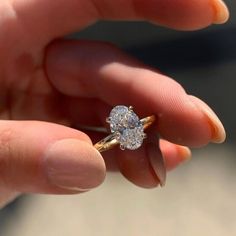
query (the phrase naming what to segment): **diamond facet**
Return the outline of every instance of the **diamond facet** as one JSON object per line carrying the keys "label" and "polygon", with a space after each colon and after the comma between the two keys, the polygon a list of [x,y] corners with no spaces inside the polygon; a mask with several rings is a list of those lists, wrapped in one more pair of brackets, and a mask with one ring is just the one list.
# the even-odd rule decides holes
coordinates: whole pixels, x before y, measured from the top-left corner
{"label": "diamond facet", "polygon": [[117,131],[122,132],[126,125],[125,126],[126,121],[125,117],[126,115],[129,111],[127,107],[125,106],[115,106],[110,113],[109,118],[110,128],[112,133],[116,132]]}
{"label": "diamond facet", "polygon": [[133,110],[125,106],[117,106],[112,109],[112,110],[107,120],[110,124],[110,128],[112,133],[116,133],[116,139],[120,142],[121,148],[122,149],[127,149],[134,150],[138,148],[142,145],[144,137],[145,137],[143,125],[141,123],[138,116],[133,112]]}
{"label": "diamond facet", "polygon": [[119,141],[121,146],[126,148],[127,149],[131,150],[135,150],[139,148],[142,145],[144,137],[143,127],[136,127],[132,129],[128,129],[124,130],[123,134],[120,136],[120,140],[117,141]]}

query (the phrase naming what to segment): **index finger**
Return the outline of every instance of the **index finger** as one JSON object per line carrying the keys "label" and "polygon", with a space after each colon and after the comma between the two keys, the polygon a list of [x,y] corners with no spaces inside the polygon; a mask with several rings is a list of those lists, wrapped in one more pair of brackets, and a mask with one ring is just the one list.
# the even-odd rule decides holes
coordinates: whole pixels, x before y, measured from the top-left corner
{"label": "index finger", "polygon": [[[188,146],[201,146],[207,144],[210,140],[213,142],[223,142],[225,138],[225,132],[221,123],[215,114],[207,105],[186,93],[182,86],[172,79],[146,67],[136,60],[110,45],[86,41],[80,41],[62,40],[53,43],[48,49],[46,54],[45,67],[49,80],[56,89],[63,94],[71,97],[88,98],[96,98],[112,106],[121,104],[134,106],[139,115],[143,117],[153,114],[157,116],[158,129],[162,137],[171,142]],[[106,120],[103,116],[101,111],[102,120]],[[101,110],[98,106],[95,110]],[[91,110],[95,108],[90,106]]]}
{"label": "index finger", "polygon": [[64,35],[85,27],[99,19],[132,20],[145,20],[176,29],[187,30],[191,30],[205,27],[213,23],[223,23],[228,19],[229,15],[227,8],[222,0],[177,0],[173,1],[163,0],[116,0],[112,1],[108,0],[59,0],[55,1],[41,0],[9,0],[10,4],[4,5],[14,10],[16,18],[31,35],[31,37],[42,37],[42,40],[50,41],[54,38]]}

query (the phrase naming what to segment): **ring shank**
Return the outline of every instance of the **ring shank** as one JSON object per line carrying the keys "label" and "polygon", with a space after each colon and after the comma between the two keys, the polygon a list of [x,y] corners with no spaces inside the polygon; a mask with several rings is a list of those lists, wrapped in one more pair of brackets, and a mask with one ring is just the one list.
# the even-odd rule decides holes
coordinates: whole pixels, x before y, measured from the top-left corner
{"label": "ring shank", "polygon": [[[112,133],[100,141],[95,144],[94,146],[99,152],[103,152],[109,150],[114,147],[118,145],[120,143],[116,140],[115,135],[115,133]],[[144,129],[145,130],[153,124],[155,120],[155,116],[153,115],[151,116],[149,116],[140,120],[141,124],[143,125]]]}
{"label": "ring shank", "polygon": [[156,119],[154,115],[150,116],[149,116],[140,120],[140,121],[142,124],[144,128],[144,130],[145,130],[149,127],[154,123]]}

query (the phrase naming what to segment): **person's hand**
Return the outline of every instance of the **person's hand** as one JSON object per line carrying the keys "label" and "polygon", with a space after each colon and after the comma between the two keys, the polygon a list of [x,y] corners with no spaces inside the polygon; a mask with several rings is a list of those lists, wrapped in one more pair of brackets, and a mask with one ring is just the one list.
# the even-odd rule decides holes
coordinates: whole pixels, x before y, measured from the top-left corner
{"label": "person's hand", "polygon": [[[104,160],[99,152],[93,147],[91,139],[95,138],[96,134],[90,133],[89,135],[72,128],[79,124],[98,126],[103,125],[111,107],[120,104],[135,106],[135,111],[142,117],[153,114],[157,116],[157,128],[162,138],[169,141],[160,140],[160,148],[168,170],[172,169],[189,156],[190,152],[186,146],[199,147],[211,142],[219,143],[224,141],[225,137],[224,129],[220,121],[207,105],[195,97],[188,95],[178,83],[164,75],[145,66],[110,44],[98,42],[57,39],[69,33],[82,29],[100,19],[123,20],[146,20],[161,25],[180,30],[193,30],[202,28],[215,23],[224,23],[228,17],[227,7],[219,0],[178,0],[174,1],[160,0],[112,0],[59,0],[55,1],[41,0],[5,0],[0,2],[0,164],[0,205],[14,197],[17,192],[24,193],[29,192],[40,193],[67,194],[81,192],[94,188],[103,182],[106,170]],[[112,167],[116,165],[127,178],[137,185],[148,188],[157,187],[160,179],[155,174],[145,153],[145,146],[134,152],[114,150],[104,153],[104,158],[110,159]]]}

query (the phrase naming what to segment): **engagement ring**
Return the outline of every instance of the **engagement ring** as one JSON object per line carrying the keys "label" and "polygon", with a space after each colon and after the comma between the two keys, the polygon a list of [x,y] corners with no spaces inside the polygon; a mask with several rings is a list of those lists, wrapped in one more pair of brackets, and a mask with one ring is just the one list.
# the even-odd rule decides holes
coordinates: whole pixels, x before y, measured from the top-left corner
{"label": "engagement ring", "polygon": [[94,145],[94,146],[99,152],[103,152],[109,150],[115,146],[120,145],[121,150],[135,150],[142,146],[143,141],[146,137],[145,130],[154,123],[155,119],[154,115],[141,119],[137,116],[133,110],[133,107],[128,107],[121,105],[118,106],[114,107],[111,111],[109,116],[106,120],[110,127],[111,134],[106,137]]}

